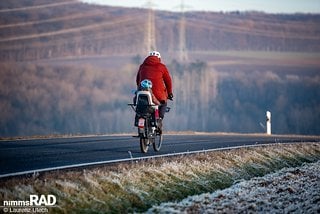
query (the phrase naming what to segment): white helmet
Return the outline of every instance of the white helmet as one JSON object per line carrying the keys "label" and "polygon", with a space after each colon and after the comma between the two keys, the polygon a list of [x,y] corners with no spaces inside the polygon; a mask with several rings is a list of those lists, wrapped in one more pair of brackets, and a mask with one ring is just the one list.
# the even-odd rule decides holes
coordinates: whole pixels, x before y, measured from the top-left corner
{"label": "white helmet", "polygon": [[161,56],[160,53],[157,51],[151,51],[150,53],[149,51],[149,56],[157,56],[160,60]]}

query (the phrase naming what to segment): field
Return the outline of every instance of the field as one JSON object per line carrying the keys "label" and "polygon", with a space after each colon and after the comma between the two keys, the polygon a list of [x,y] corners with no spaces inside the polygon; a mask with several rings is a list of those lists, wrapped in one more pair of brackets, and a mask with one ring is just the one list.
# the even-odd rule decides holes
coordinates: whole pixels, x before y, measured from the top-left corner
{"label": "field", "polygon": [[174,202],[182,200],[188,197],[205,193],[213,193],[218,190],[222,190],[242,181],[263,176],[277,171],[286,167],[298,167],[305,163],[312,163],[320,160],[320,147],[318,143],[308,143],[302,144],[297,143],[284,145],[278,144],[270,146],[260,146],[253,148],[238,149],[204,153],[194,155],[182,156],[171,158],[155,159],[147,161],[134,162],[75,170],[49,172],[42,174],[36,174],[30,177],[24,177],[1,180],[0,201],[9,200],[25,200],[31,194],[54,194],[58,200],[56,206],[49,209],[55,213],[94,213],[101,212],[112,213],[143,212],[154,206],[158,205],[164,202]]}

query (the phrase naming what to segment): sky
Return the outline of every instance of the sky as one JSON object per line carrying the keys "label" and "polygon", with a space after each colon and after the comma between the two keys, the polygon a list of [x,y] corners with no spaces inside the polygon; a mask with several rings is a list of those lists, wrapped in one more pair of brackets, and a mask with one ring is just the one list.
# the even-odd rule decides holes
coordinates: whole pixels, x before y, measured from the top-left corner
{"label": "sky", "polygon": [[[263,11],[269,13],[320,13],[320,0],[184,0],[184,4],[186,5],[186,10],[192,10],[215,11],[248,11],[252,10],[259,11]],[[95,3],[105,5],[115,6],[134,7],[146,7],[146,3],[151,0],[81,0],[89,3]],[[179,11],[179,6],[183,0],[152,0],[153,4],[156,5],[154,8],[164,10]]]}

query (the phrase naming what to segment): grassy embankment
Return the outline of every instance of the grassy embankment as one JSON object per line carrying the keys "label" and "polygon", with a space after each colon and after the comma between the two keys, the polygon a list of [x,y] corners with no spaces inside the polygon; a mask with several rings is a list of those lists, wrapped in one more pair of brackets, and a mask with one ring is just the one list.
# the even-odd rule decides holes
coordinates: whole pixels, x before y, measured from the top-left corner
{"label": "grassy embankment", "polygon": [[30,178],[14,178],[0,182],[0,201],[9,200],[27,200],[30,194],[54,194],[57,199],[57,207],[49,209],[55,213],[93,213],[97,212],[116,213],[139,212],[144,211],[153,205],[170,201],[180,200],[189,196],[226,188],[232,185],[236,181],[264,175],[288,166],[298,166],[306,162],[314,162],[320,159],[320,143],[307,143],[303,144],[295,144],[264,146],[253,148],[231,150],[176,157],[168,159],[160,159],[92,168],[84,170],[72,170],[64,172],[52,172]]}

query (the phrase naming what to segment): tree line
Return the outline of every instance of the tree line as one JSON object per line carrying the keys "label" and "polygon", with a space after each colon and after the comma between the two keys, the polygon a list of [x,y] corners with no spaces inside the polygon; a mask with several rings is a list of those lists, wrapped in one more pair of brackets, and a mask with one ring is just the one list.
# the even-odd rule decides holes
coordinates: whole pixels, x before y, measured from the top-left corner
{"label": "tree line", "polygon": [[[273,133],[284,134],[320,134],[320,127],[317,121],[320,117],[320,96],[319,75],[313,68],[305,68],[300,71],[296,69],[275,66],[262,68],[250,67],[241,67],[226,69],[209,66],[206,62],[199,61],[183,64],[173,60],[168,65],[173,81],[175,98],[173,102],[169,102],[172,111],[165,116],[165,130],[170,131],[182,131],[237,132],[249,133],[256,132],[265,132],[259,124],[265,122],[265,111],[272,111],[272,123]],[[0,83],[0,106],[1,110],[0,131],[0,136],[15,136],[61,134],[94,134],[134,132],[133,122],[134,113],[126,104],[132,102],[133,95],[130,90],[135,89],[135,78],[137,65],[133,63],[128,64],[119,69],[103,69],[92,65],[78,66],[57,66],[29,64],[18,65],[7,63],[2,63]]]}

